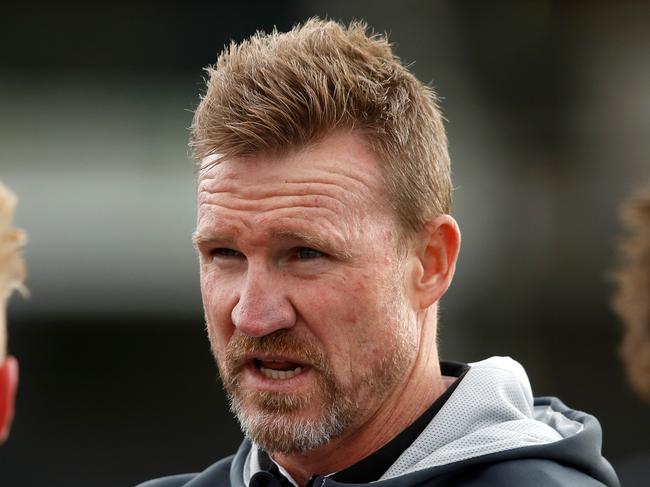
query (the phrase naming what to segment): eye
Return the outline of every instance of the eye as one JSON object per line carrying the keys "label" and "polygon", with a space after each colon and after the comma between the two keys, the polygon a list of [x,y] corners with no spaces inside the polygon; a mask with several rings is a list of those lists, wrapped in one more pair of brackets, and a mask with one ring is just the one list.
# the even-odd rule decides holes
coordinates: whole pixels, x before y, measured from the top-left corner
{"label": "eye", "polygon": [[296,250],[297,259],[302,260],[308,260],[320,258],[327,255],[315,249],[305,247],[301,247]]}
{"label": "eye", "polygon": [[217,258],[238,258],[244,256],[241,252],[228,248],[215,248],[210,251],[210,256]]}

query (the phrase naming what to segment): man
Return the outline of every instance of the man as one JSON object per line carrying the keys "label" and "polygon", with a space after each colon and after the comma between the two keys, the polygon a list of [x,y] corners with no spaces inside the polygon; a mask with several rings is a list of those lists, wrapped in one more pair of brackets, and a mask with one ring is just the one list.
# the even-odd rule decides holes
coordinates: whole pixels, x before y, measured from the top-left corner
{"label": "man", "polygon": [[638,394],[650,403],[650,186],[626,202],[622,213],[623,219],[633,234],[621,245],[620,253],[624,261],[616,274],[617,287],[613,303],[615,309],[622,321],[625,330],[621,351],[622,357],[631,383]]}
{"label": "man", "polygon": [[13,409],[18,380],[18,363],[14,357],[7,356],[6,305],[9,297],[14,289],[23,289],[22,284],[25,274],[25,267],[20,254],[20,250],[24,242],[25,238],[22,232],[11,227],[11,223],[16,201],[15,197],[0,181],[0,445],[7,439],[13,415]]}
{"label": "man", "polygon": [[[630,383],[641,398],[650,406],[650,184],[645,189],[628,200],[623,207],[622,217],[631,233],[624,241],[619,250],[621,261],[620,266],[615,275],[617,285],[613,301],[614,308],[621,320],[624,330],[621,354]],[[647,480],[650,473],[650,450],[624,459],[619,465],[619,471],[623,485],[640,485]]]}
{"label": "man", "polygon": [[434,93],[402,66],[383,36],[367,35],[365,26],[311,20],[287,33],[258,34],[238,45],[233,43],[208,71],[207,91],[195,113],[192,140],[195,157],[202,162],[198,185],[198,218],[194,241],[200,257],[201,287],[209,338],[229,400],[247,438],[237,453],[202,472],[156,480],[146,486],[330,486],[378,481],[380,485],[618,485],[615,474],[600,454],[600,428],[595,418],[567,408],[555,398],[534,400],[522,366],[507,358],[495,358],[471,365],[439,363],[436,344],[437,304],[451,282],[460,245],[459,227],[450,215],[451,183],[445,131]]}

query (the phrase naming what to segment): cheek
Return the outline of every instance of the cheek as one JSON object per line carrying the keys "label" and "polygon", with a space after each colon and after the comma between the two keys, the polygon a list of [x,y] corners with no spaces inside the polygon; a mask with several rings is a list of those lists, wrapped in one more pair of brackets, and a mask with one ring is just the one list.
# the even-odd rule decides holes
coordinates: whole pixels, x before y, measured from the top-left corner
{"label": "cheek", "polygon": [[377,301],[378,291],[374,286],[370,285],[372,277],[358,274],[355,279],[344,279],[328,282],[327,285],[313,287],[303,286],[299,299],[295,300],[295,304],[302,316],[310,333],[314,335],[323,347],[333,366],[345,375],[354,375],[360,363],[366,362],[368,356],[376,353],[382,346],[376,342],[375,327],[383,325],[377,322],[384,319]]}
{"label": "cheek", "polygon": [[358,309],[354,307],[351,309],[347,309],[344,318],[345,324],[346,322],[348,326],[357,326],[360,320],[360,314]]}
{"label": "cheek", "polygon": [[341,307],[345,312],[345,323],[351,328],[351,332],[355,333],[357,340],[364,343],[370,330],[366,328],[374,328],[378,323],[376,322],[384,317],[381,312],[382,306],[381,304],[382,292],[381,286],[377,286],[377,276],[367,273],[363,273],[342,292],[345,302]]}
{"label": "cheek", "polygon": [[214,350],[221,349],[230,337],[234,331],[231,320],[232,300],[227,286],[223,283],[218,281],[215,276],[208,273],[201,272],[200,278],[200,282],[203,304],[207,326],[208,337]]}

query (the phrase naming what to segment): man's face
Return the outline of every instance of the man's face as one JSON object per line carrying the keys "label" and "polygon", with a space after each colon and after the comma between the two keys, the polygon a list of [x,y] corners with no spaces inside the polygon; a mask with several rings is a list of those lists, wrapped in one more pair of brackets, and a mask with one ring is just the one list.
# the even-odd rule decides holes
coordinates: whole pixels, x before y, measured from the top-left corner
{"label": "man's face", "polygon": [[371,417],[408,376],[417,352],[419,333],[405,280],[405,259],[397,245],[397,224],[384,199],[378,162],[359,135],[338,133],[304,150],[281,157],[260,155],[244,160],[225,160],[199,177],[196,243],[200,256],[201,287],[210,343],[235,413],[251,439],[270,452],[294,453],[316,448],[330,439],[355,430]]}

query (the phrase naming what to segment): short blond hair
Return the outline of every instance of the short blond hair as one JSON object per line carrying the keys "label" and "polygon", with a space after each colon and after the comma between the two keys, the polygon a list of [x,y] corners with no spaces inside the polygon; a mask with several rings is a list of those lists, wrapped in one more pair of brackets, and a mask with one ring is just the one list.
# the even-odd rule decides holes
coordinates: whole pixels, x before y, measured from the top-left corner
{"label": "short blond hair", "polygon": [[619,270],[615,274],[617,287],[613,300],[614,309],[621,318],[624,325],[624,335],[621,347],[621,352],[629,379],[639,394],[650,402],[650,184],[646,189],[628,201],[623,207],[622,216],[632,234],[622,242],[620,249],[622,260]]}
{"label": "short blond hair", "polygon": [[397,215],[401,228],[408,233],[420,230],[430,218],[450,212],[452,187],[446,134],[434,91],[415,78],[392,51],[391,45],[384,35],[369,33],[366,23],[357,21],[345,26],[335,22],[311,19],[285,33],[258,33],[238,44],[234,42],[220,54],[215,65],[208,67],[207,89],[194,115],[190,144],[195,159],[201,161],[208,156],[218,154],[219,158],[241,157],[265,152],[282,153],[301,148],[336,130],[354,130],[363,135],[379,159],[388,201]]}
{"label": "short blond hair", "polygon": [[4,302],[14,290],[26,291],[23,285],[26,273],[25,265],[21,255],[21,250],[26,241],[25,233],[21,230],[12,227],[12,221],[17,199],[13,192],[0,181],[0,303]]}

